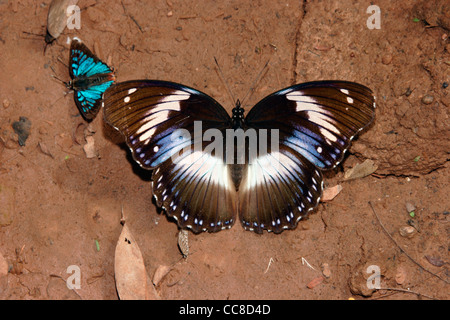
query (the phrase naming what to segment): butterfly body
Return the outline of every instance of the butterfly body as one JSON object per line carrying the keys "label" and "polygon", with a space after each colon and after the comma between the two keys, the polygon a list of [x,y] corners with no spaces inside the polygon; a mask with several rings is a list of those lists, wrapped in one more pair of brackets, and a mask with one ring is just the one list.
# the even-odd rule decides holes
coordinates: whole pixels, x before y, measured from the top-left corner
{"label": "butterfly body", "polygon": [[279,233],[286,229],[293,229],[301,219],[317,206],[323,189],[322,170],[330,170],[340,163],[354,136],[372,122],[375,112],[374,96],[369,88],[352,82],[340,81],[321,81],[305,83],[289,87],[271,94],[259,102],[244,117],[244,110],[238,100],[230,117],[223,107],[209,96],[199,91],[176,83],[148,80],[136,80],[116,84],[104,93],[105,120],[123,134],[135,160],[144,168],[153,170],[152,180],[152,190],[158,206],[164,208],[168,215],[176,219],[179,226],[197,232],[207,231],[214,232],[231,227],[238,219],[245,229],[260,233],[264,230]]}
{"label": "butterfly body", "polygon": [[99,74],[94,76],[86,77],[83,76],[76,78],[68,83],[67,86],[70,89],[77,91],[86,91],[93,87],[99,86],[103,84],[110,85],[110,81],[111,82],[115,81],[115,77],[114,74],[108,73],[104,73],[106,74]]}
{"label": "butterfly body", "polygon": [[72,80],[65,84],[70,89],[74,90],[74,100],[82,116],[87,120],[91,120],[95,118],[101,106],[102,94],[115,82],[115,75],[113,69],[109,67],[92,53],[78,38],[74,38],[71,43],[69,65],[69,72]]}

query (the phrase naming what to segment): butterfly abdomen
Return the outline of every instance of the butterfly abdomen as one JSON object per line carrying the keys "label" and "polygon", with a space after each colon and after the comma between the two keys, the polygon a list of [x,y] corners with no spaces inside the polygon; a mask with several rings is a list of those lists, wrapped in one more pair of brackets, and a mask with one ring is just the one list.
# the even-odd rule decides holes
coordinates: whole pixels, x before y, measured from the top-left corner
{"label": "butterfly abdomen", "polygon": [[240,184],[244,175],[246,174],[247,166],[248,165],[240,164],[231,164],[229,166],[231,178],[235,187],[236,191],[240,190],[239,189]]}

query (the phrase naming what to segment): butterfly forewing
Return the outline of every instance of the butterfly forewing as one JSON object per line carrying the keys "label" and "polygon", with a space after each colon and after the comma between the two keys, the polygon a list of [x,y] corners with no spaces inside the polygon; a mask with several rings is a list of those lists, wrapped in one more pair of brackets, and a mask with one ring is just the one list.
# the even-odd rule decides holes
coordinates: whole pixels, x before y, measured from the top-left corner
{"label": "butterfly forewing", "polygon": [[342,81],[317,81],[296,85],[279,91],[267,97],[257,104],[248,114],[246,118],[246,124],[252,128],[279,129],[280,143],[293,149],[302,155],[320,169],[330,169],[336,166],[342,159],[352,140],[356,134],[370,124],[374,117],[375,107],[374,97],[370,89],[357,83]]}
{"label": "butterfly forewing", "polygon": [[202,136],[207,129],[224,130],[230,126],[231,119],[223,107],[210,97],[196,90],[170,82],[143,80],[137,80],[116,84],[104,93],[104,110],[105,120],[123,134],[135,160],[145,169],[155,169],[152,176],[153,192],[159,206],[164,208],[169,216],[174,217],[181,228],[191,228],[194,232],[207,231],[216,231],[232,226],[236,212],[236,193],[223,158],[202,151],[206,144],[201,141],[200,150],[194,149],[195,137],[198,133]]}
{"label": "butterfly forewing", "polygon": [[[214,100],[208,96],[196,90],[170,82],[141,80],[118,83],[105,92],[104,97],[105,108],[104,112],[106,121],[118,130],[123,133],[136,161],[144,168],[153,169],[179,152],[184,148],[194,144],[195,122],[199,125],[201,135],[207,130],[212,128],[222,130],[229,126],[230,118],[225,110]],[[189,137],[184,138],[174,132],[178,129],[184,129],[189,133]]]}

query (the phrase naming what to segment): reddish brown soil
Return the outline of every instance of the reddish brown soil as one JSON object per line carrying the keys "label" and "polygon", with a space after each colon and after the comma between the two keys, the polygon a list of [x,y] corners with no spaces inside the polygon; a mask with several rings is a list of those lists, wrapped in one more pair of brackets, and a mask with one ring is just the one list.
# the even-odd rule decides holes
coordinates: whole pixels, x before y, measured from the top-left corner
{"label": "reddish brown soil", "polygon": [[[380,0],[375,3],[381,8],[381,29],[368,30],[366,23],[368,2],[342,1],[191,1],[81,1],[81,30],[67,30],[43,55],[44,39],[22,33],[26,31],[44,34],[49,1],[0,1],[0,260],[5,259],[9,271],[4,277],[0,269],[0,299],[117,299],[114,276],[114,252],[121,229],[120,221],[122,205],[130,230],[139,244],[150,278],[159,265],[171,265],[172,269],[155,289],[162,299],[424,299],[416,294],[389,290],[367,290],[368,265],[380,266],[382,287],[409,290],[437,299],[448,299],[449,180],[450,92],[450,73],[449,14],[447,1],[396,2]],[[323,203],[293,231],[259,235],[246,231],[239,225],[215,234],[188,235],[191,255],[184,261],[177,246],[178,226],[155,208],[149,183],[150,175],[133,163],[119,136],[98,117],[91,123],[98,157],[89,160],[83,152],[85,123],[79,115],[70,92],[51,77],[54,71],[59,78],[69,80],[68,69],[57,60],[68,61],[67,38],[77,35],[99,56],[115,67],[118,81],[146,78],[180,82],[208,93],[231,111],[233,104],[216,70],[213,57],[217,58],[227,83],[236,97],[244,97],[266,61],[270,59],[269,69],[246,104],[247,109],[266,95],[294,83],[322,79],[339,79],[359,82],[372,88],[376,94],[378,107],[374,124],[353,145],[345,162],[335,171],[326,174],[326,186],[341,182],[344,171],[367,158],[374,160],[379,167],[374,175],[342,183],[343,191],[331,202]],[[31,122],[31,131],[25,146],[20,146],[11,124],[26,116]],[[67,269],[72,264],[81,269],[81,288],[75,292],[66,288]],[[320,266],[328,263],[330,276],[311,289],[306,286],[323,273]],[[412,238],[401,237],[398,230],[409,223],[419,230]],[[387,230],[398,246],[384,232],[369,205],[369,200]],[[405,206],[408,201],[416,207],[414,219],[409,215]]]}

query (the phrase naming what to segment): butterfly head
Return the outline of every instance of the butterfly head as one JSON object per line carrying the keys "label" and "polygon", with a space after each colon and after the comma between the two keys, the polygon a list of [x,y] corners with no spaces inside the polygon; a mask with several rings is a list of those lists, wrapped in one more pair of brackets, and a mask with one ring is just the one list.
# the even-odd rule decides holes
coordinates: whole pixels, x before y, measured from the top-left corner
{"label": "butterfly head", "polygon": [[241,107],[241,103],[239,99],[236,101],[236,105],[234,109],[233,107],[232,114],[233,129],[241,128],[243,127],[244,119],[244,112],[245,112],[244,108]]}

